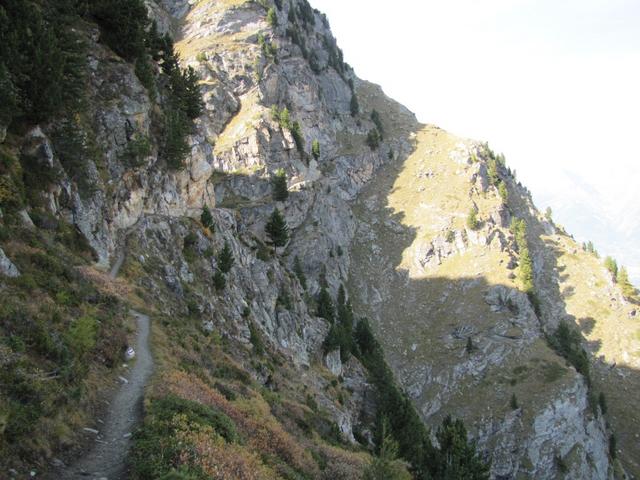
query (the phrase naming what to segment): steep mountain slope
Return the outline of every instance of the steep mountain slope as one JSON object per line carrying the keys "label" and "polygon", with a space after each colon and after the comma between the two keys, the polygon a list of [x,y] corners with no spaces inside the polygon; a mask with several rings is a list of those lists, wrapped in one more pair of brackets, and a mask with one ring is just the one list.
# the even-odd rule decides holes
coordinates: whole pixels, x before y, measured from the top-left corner
{"label": "steep mountain slope", "polygon": [[[46,122],[12,125],[2,144],[4,184],[28,190],[29,195],[2,196],[1,296],[16,303],[3,311],[1,361],[11,376],[3,375],[0,412],[4,469],[20,477],[30,470],[53,471],[77,452],[82,425],[99,427],[99,408],[87,400],[107,394],[124,342],[125,306],[134,306],[151,317],[156,374],[147,391],[144,424],[136,435],[130,474],[135,478],[159,478],[173,468],[198,478],[359,478],[372,459],[371,446],[380,441],[382,400],[374,373],[362,367],[363,345],[340,351],[328,341],[338,324],[326,308],[344,284],[356,316],[369,317],[394,373],[427,425],[435,427],[449,414],[463,419],[483,458],[490,461],[492,478],[622,478],[622,467],[636,475],[638,417],[624,397],[638,391],[637,366],[638,339],[632,309],[597,260],[536,211],[527,192],[488,147],[418,123],[409,110],[386,97],[379,87],[359,79],[344,61],[324,17],[304,0],[281,2],[235,0],[163,1],[147,3],[159,31],[173,35],[183,68],[194,68],[205,104],[190,133],[183,165],[170,166],[166,152],[172,93],[162,63],[154,64],[151,85],[134,65],[112,52],[91,16],[75,23],[88,49],[87,106],[71,118],[84,148],[69,153],[57,132],[70,121],[61,115]],[[51,344],[71,349],[91,370],[75,370],[76,396],[53,395],[71,387],[68,379],[41,379],[36,364],[43,354],[53,365],[63,363]],[[556,333],[562,321],[580,325],[593,366],[591,376],[580,362],[580,342],[564,342]],[[264,228],[277,209],[290,229],[287,241],[279,246]],[[44,298],[62,320],[27,309],[31,291]],[[73,336],[85,311],[97,317],[88,343]],[[65,280],[89,285],[71,302],[59,294]],[[618,436],[621,462],[611,461],[608,420]],[[113,283],[102,272],[123,258],[122,279]],[[37,337],[16,326],[24,309],[28,324],[45,326]],[[8,444],[35,434],[47,441],[16,448]],[[593,395],[606,390],[609,414],[605,419]],[[288,194],[277,195],[273,179],[285,175]],[[525,251],[530,252],[532,274],[523,276]],[[41,176],[38,183],[21,184],[32,170]],[[75,407],[80,416],[67,423],[63,413]],[[519,233],[516,217],[526,222],[526,239]],[[62,279],[48,286],[47,269]],[[344,298],[338,301],[338,312],[350,311]],[[27,428],[15,428],[27,416]],[[8,389],[10,381],[26,388]]]}

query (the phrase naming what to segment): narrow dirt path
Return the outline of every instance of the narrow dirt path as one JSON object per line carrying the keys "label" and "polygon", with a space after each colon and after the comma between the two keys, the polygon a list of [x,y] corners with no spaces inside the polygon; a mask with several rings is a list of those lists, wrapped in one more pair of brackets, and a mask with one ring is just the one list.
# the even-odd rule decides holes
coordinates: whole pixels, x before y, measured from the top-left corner
{"label": "narrow dirt path", "polygon": [[150,321],[148,316],[131,310],[132,315],[136,318],[138,329],[135,348],[136,352],[136,359],[126,379],[108,407],[108,413],[104,425],[104,429],[98,433],[95,444],[85,457],[81,458],[58,477],[67,480],[75,479],[122,480],[128,478],[127,463],[128,454],[131,446],[131,434],[142,417],[142,403],[144,388],[153,370],[153,361],[149,348],[149,337]]}

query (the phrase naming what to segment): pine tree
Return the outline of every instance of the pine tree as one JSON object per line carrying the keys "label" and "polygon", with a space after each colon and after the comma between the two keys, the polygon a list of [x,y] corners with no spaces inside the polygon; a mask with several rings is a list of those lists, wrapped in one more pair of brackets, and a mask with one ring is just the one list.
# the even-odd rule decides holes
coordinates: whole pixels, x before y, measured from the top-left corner
{"label": "pine tree", "polygon": [[381,138],[379,131],[375,128],[373,128],[368,132],[366,140],[367,145],[369,146],[371,150],[376,150],[380,144]]}
{"label": "pine tree", "polygon": [[355,93],[353,93],[351,98],[350,105],[350,110],[352,117],[356,117],[359,113],[360,112],[358,99]]}
{"label": "pine tree", "polygon": [[317,162],[320,156],[320,144],[318,140],[314,139],[312,143],[312,154],[314,158]]}
{"label": "pine tree", "polygon": [[498,187],[498,191],[500,195],[500,196],[505,204],[508,200],[508,190],[507,190],[505,182],[500,182]]}
{"label": "pine tree", "polygon": [[398,452],[399,448],[398,444],[389,433],[389,428],[388,421],[384,418],[382,430],[382,439],[378,455],[374,457],[369,465],[364,472],[363,480],[410,480],[413,478],[404,466],[398,459]]}
{"label": "pine tree", "polygon": [[297,149],[300,154],[304,153],[305,143],[304,138],[302,134],[301,127],[300,123],[298,121],[294,121],[291,126],[290,132],[293,137]]}
{"label": "pine tree", "polygon": [[632,284],[630,283],[627,270],[624,266],[623,266],[618,269],[616,280],[622,291],[624,297],[629,299],[635,296],[636,291]]}
{"label": "pine tree", "polygon": [[278,23],[277,15],[276,10],[272,7],[268,10],[266,18],[269,25],[273,28],[277,27]]}
{"label": "pine tree", "polygon": [[327,320],[333,324],[335,317],[335,309],[330,295],[326,287],[327,286],[322,286],[318,299],[317,304],[317,308],[316,315]]}
{"label": "pine tree", "polygon": [[476,230],[478,229],[480,225],[479,221],[477,217],[477,210],[473,207],[472,207],[469,212],[469,213],[467,217],[467,226],[472,230]]}
{"label": "pine tree", "polygon": [[607,256],[604,261],[604,265],[606,269],[610,272],[614,280],[615,281],[618,274],[618,266],[616,260],[609,256]]}
{"label": "pine tree", "polygon": [[384,135],[384,130],[380,116],[377,110],[374,109],[371,113],[371,119],[376,126],[377,129],[379,134],[380,140],[382,140]]}
{"label": "pine tree", "polygon": [[289,237],[288,231],[288,227],[284,218],[278,209],[275,209],[266,225],[265,230],[272,244],[277,247],[285,246]]}
{"label": "pine tree", "polygon": [[146,6],[142,0],[102,0],[98,2],[92,2],[91,13],[101,27],[103,39],[114,51],[127,60],[131,61],[141,56],[145,49],[145,30],[149,23]]}
{"label": "pine tree", "polygon": [[484,480],[489,478],[489,467],[479,459],[475,449],[475,445],[467,440],[467,432],[462,420],[454,420],[449,416],[447,416],[437,431],[436,435],[440,448],[439,462],[435,478],[449,479]]}
{"label": "pine tree", "polygon": [[598,403],[600,407],[601,412],[604,416],[608,411],[606,397],[604,393],[605,392],[600,392],[598,400]]}
{"label": "pine tree", "polygon": [[213,232],[214,228],[214,222],[213,217],[210,210],[207,205],[204,205],[203,208],[200,218],[202,225],[206,228]]}
{"label": "pine tree", "polygon": [[510,406],[512,410],[516,410],[520,407],[519,406],[515,393],[513,393],[510,400]]}
{"label": "pine tree", "polygon": [[466,353],[468,354],[472,353],[475,349],[475,344],[474,346],[473,340],[471,336],[470,335],[467,339],[467,341],[465,349]]}
{"label": "pine tree", "polygon": [[274,175],[271,180],[272,184],[272,193],[274,200],[279,201],[283,201],[287,199],[289,194],[287,186],[287,179],[286,172],[281,168],[276,170]]}
{"label": "pine tree", "polygon": [[226,240],[223,248],[218,255],[217,259],[217,263],[219,270],[223,273],[228,273],[232,267],[234,263],[234,258],[229,244]]}

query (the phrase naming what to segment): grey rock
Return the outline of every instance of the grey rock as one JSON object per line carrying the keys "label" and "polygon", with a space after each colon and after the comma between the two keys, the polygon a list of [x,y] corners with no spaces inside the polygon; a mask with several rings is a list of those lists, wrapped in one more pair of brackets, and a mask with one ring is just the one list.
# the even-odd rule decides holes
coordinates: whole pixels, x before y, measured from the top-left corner
{"label": "grey rock", "polygon": [[0,274],[4,275],[11,278],[15,278],[21,275],[18,269],[5,254],[3,250],[0,247]]}

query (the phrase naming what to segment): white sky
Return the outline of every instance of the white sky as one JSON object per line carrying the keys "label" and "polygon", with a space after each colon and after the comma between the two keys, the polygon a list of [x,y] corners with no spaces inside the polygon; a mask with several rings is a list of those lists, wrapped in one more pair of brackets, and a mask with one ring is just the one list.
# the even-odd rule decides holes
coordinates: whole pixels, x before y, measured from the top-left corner
{"label": "white sky", "polygon": [[531,189],[539,209],[551,205],[555,218],[580,240],[592,239],[602,254],[611,254],[628,266],[633,278],[640,284],[640,150],[637,145],[640,140],[640,0],[393,0],[310,0],[313,6],[326,13],[347,62],[353,66],[360,77],[380,84],[386,93],[413,110],[422,122],[435,124],[461,136],[488,141],[494,150],[505,153],[509,165],[516,169],[519,179]]}

